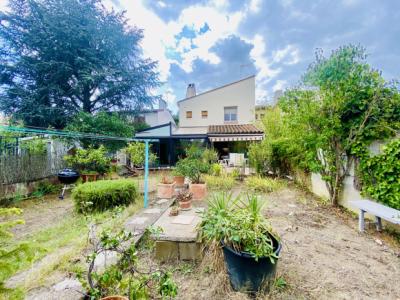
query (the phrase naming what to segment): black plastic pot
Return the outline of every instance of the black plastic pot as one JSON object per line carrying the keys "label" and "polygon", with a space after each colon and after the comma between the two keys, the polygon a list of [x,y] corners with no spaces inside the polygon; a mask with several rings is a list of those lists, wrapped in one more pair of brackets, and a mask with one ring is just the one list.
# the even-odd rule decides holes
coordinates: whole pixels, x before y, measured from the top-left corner
{"label": "black plastic pot", "polygon": [[[234,250],[222,243],[224,256],[230,281],[233,288],[236,291],[255,293],[259,291],[268,291],[275,278],[278,260],[276,258],[274,265],[269,258],[260,258],[256,261],[253,256],[245,252],[238,252]],[[281,244],[272,236],[276,256],[279,256],[281,249]]]}

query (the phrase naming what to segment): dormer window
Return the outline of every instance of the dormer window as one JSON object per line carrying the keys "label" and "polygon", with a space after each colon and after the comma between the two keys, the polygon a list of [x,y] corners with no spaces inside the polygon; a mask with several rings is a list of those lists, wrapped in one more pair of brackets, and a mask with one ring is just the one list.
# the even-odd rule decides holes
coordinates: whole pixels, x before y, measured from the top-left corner
{"label": "dormer window", "polygon": [[233,107],[224,107],[224,121],[227,122],[236,122],[237,120],[237,106]]}

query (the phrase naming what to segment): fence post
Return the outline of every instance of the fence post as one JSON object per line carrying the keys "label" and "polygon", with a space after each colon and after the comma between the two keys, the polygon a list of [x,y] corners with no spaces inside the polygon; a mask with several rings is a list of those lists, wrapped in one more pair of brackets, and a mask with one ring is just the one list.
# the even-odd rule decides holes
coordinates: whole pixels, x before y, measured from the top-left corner
{"label": "fence post", "polygon": [[147,140],[145,140],[145,176],[144,181],[145,179],[144,186],[144,208],[147,208],[148,204],[148,184],[149,166],[149,141]]}

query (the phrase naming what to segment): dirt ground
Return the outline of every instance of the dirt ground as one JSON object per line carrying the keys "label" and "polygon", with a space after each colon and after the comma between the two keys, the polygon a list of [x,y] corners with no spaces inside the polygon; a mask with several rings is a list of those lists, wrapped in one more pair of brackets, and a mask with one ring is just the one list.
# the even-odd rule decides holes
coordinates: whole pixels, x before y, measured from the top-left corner
{"label": "dirt ground", "polygon": [[[372,229],[363,235],[357,232],[357,220],[339,209],[333,209],[323,204],[312,196],[294,187],[289,187],[263,197],[267,203],[265,213],[282,239],[283,247],[278,265],[278,275],[288,284],[284,289],[274,291],[266,296],[258,297],[262,299],[400,299],[400,245],[394,238],[385,233],[378,233]],[[198,265],[182,262],[164,265],[164,267],[172,268],[179,287],[178,299],[251,299],[244,294],[231,291],[227,282],[227,276],[225,272],[217,274],[209,272],[206,264]],[[72,201],[61,201],[54,199],[30,200],[20,205],[25,209],[23,217],[27,223],[16,229],[16,237],[21,238],[27,234],[42,230],[44,225],[53,226],[73,211]],[[150,265],[155,263],[150,253],[141,253],[141,260]],[[154,190],[156,181],[150,183]]]}
{"label": "dirt ground", "polygon": [[[375,233],[372,229],[366,234],[357,233],[357,220],[351,217],[348,213],[323,205],[311,196],[295,188],[285,188],[284,190],[264,196],[268,203],[265,212],[270,219],[273,226],[282,238],[283,248],[278,266],[278,276],[283,277],[288,286],[281,290],[275,289],[270,295],[259,297],[261,299],[400,299],[400,245],[391,237],[384,233]],[[179,287],[179,299],[251,299],[243,294],[223,290],[227,286],[225,273],[218,274],[208,273],[206,268],[181,263],[179,269],[175,274]]]}

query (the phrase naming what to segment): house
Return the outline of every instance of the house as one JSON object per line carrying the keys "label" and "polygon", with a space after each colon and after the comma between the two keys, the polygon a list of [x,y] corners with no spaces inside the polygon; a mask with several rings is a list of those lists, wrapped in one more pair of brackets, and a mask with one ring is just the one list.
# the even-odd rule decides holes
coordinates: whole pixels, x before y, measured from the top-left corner
{"label": "house", "polygon": [[162,124],[171,123],[175,124],[173,117],[170,110],[168,109],[167,104],[164,100],[160,99],[159,100],[157,109],[152,109],[142,110],[138,112],[123,112],[130,120],[136,123],[144,123],[152,127]]}
{"label": "house", "polygon": [[255,76],[251,76],[246,78],[197,94],[195,84],[191,83],[187,88],[186,97],[178,102],[179,116],[179,127],[172,122],[157,125],[146,129],[136,134],[135,137],[139,139],[156,139],[160,142],[154,144],[153,149],[157,152],[161,164],[172,165],[175,163],[179,156],[183,155],[184,146],[189,142],[198,141],[202,143],[210,145],[218,151],[220,157],[224,157],[233,152],[245,153],[249,142],[263,140],[263,132],[254,125],[255,120],[254,116],[255,106]]}

